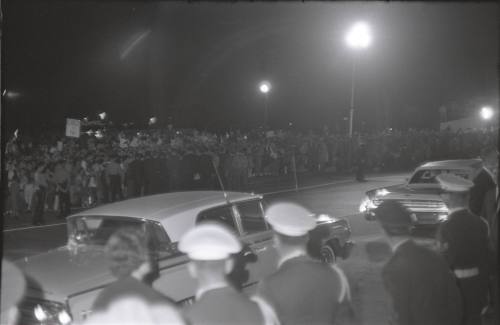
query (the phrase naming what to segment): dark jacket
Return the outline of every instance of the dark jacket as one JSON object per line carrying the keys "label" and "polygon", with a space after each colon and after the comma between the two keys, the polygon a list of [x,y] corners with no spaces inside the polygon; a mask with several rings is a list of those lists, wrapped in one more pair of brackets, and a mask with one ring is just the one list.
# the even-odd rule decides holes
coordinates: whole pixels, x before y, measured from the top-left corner
{"label": "dark jacket", "polygon": [[261,297],[273,306],[281,323],[284,324],[333,324],[339,306],[342,287],[341,279],[338,273],[328,265],[305,256],[301,256],[285,261],[276,272],[258,284],[257,295]]}
{"label": "dark jacket", "polygon": [[392,298],[394,313],[395,323],[399,325],[455,325],[460,324],[462,317],[462,302],[460,293],[454,277],[444,259],[436,253],[409,240],[397,248],[394,254],[382,269],[382,278],[387,291]]}
{"label": "dark jacket", "polygon": [[186,317],[191,325],[206,324],[222,325],[225,324],[263,324],[264,320],[262,313],[258,305],[247,297],[242,293],[231,287],[214,289],[204,293],[199,299],[186,309],[185,313]]}
{"label": "dark jacket", "polygon": [[496,186],[494,178],[488,170],[483,167],[478,174],[473,180],[474,184],[470,191],[470,198],[469,207],[470,211],[476,215],[486,218],[483,214],[483,207],[486,195],[487,192],[495,188]]}
{"label": "dark jacket", "polygon": [[456,270],[472,269],[477,268],[479,272],[476,276],[459,277],[457,280],[463,298],[464,308],[464,318],[467,324],[479,324],[482,309],[486,306],[488,299],[488,293],[490,266],[490,250],[488,238],[488,227],[486,221],[482,218],[465,209],[462,209],[449,214],[448,220],[441,225],[438,233],[440,241],[447,244],[447,248],[444,253],[451,269]]}
{"label": "dark jacket", "polygon": [[451,269],[463,269],[477,267],[483,267],[488,261],[489,252],[488,233],[488,227],[486,222],[481,218],[465,209],[463,209],[450,213],[447,221],[441,224],[438,232],[438,236],[440,241],[447,244],[448,248],[443,254],[448,262]]}

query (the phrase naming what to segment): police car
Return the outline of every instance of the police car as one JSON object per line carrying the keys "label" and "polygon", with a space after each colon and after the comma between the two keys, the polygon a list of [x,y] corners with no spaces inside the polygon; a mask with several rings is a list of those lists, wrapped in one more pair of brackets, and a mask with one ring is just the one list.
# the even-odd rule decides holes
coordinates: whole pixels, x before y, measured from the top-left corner
{"label": "police car", "polygon": [[408,209],[411,213],[414,228],[434,228],[448,218],[448,209],[440,196],[443,191],[436,178],[439,174],[450,173],[472,181],[483,167],[482,159],[463,159],[461,160],[450,160],[427,162],[416,168],[411,177],[403,184],[396,185],[382,188],[378,188],[367,191],[360,204],[359,211],[364,213],[367,220],[375,220],[374,209],[382,202],[386,200],[394,200],[398,201]]}
{"label": "police car", "polygon": [[[21,324],[67,324],[73,320],[80,321],[91,313],[90,307],[100,290],[115,280],[110,273],[108,262],[102,249],[113,232],[122,227],[136,227],[146,232],[159,258],[159,278],[153,283],[156,289],[180,303],[192,302],[197,284],[189,275],[186,265],[189,259],[176,248],[182,235],[199,223],[207,221],[223,223],[236,233],[244,245],[241,257],[247,259],[242,286],[250,291],[259,280],[275,271],[278,258],[272,244],[272,231],[264,218],[264,204],[262,196],[248,193],[213,191],[193,191],[162,194],[122,201],[97,207],[67,217],[68,244],[63,247],[18,261],[18,265],[26,274],[29,281],[25,299],[21,307]],[[334,262],[336,256],[347,257],[350,246],[350,228],[347,220],[322,214],[316,216],[318,224],[312,237],[314,242],[315,255]]]}

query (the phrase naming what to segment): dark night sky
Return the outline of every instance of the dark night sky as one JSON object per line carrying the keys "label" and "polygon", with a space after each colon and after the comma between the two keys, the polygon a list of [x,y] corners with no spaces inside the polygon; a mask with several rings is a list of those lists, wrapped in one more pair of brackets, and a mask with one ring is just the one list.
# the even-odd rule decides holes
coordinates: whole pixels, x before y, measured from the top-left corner
{"label": "dark night sky", "polygon": [[[267,79],[274,85],[269,97],[270,124],[281,126],[291,121],[300,126],[318,128],[325,124],[345,129],[350,95],[352,50],[345,46],[344,36],[353,21],[364,20],[373,27],[373,46],[358,55],[356,78],[356,128],[380,127],[385,121],[394,125],[423,127],[435,119],[438,107],[453,100],[464,101],[474,98],[484,98],[496,107],[498,100],[498,9],[495,3],[340,3],[317,2],[275,3],[99,2],[73,1],[43,1],[29,2],[16,0],[4,5],[3,62],[3,87],[21,94],[20,98],[4,100],[5,123],[9,126],[35,125],[44,120],[63,123],[65,117],[95,116],[98,111],[107,111],[113,121],[145,121],[153,115],[165,122],[170,115],[177,125],[214,128],[254,126],[263,121],[264,100],[257,90],[259,80]],[[121,60],[120,55],[133,37],[148,30],[152,31]]]}

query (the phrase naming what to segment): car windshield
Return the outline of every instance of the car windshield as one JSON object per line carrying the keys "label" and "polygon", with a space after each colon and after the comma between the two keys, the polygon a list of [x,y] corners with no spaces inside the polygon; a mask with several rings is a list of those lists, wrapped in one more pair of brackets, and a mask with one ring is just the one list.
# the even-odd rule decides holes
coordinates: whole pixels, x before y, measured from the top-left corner
{"label": "car windshield", "polygon": [[124,228],[136,228],[145,231],[146,229],[146,224],[144,220],[121,217],[99,216],[81,216],[68,219],[68,238],[80,244],[95,245],[105,245],[110,237],[117,229]]}
{"label": "car windshield", "polygon": [[451,173],[458,176],[462,177],[469,180],[469,174],[466,170],[450,169],[423,169],[418,171],[410,178],[409,184],[437,184],[436,177],[443,173]]}

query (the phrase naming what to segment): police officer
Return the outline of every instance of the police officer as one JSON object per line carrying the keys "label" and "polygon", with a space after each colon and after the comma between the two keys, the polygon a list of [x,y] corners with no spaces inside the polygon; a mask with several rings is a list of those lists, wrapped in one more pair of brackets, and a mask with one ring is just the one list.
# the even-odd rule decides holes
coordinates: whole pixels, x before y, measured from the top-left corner
{"label": "police officer", "polygon": [[442,197],[449,210],[448,220],[441,225],[438,231],[438,240],[441,249],[456,277],[463,297],[464,313],[464,324],[481,324],[481,312],[487,306],[488,298],[488,257],[489,253],[488,238],[488,227],[485,221],[471,212],[468,207],[469,197],[469,191],[474,182],[452,174],[442,174],[436,177],[444,191]]}
{"label": "police officer", "polygon": [[316,221],[309,211],[302,207],[291,203],[279,203],[270,207],[266,212],[266,218],[268,222],[274,229],[274,241],[278,255],[278,270],[273,274],[259,283],[257,290],[257,295],[270,304],[276,312],[281,323],[286,324],[333,324],[342,302],[350,299],[349,286],[343,272],[335,266],[330,265],[311,258],[307,253],[308,232],[316,227]]}
{"label": "police officer", "polygon": [[233,287],[227,278],[234,265],[232,255],[238,253],[243,247],[232,231],[219,224],[206,222],[196,227],[187,232],[181,239],[178,247],[180,251],[186,253],[191,260],[188,266],[189,273],[197,279],[198,285],[194,303],[186,308],[186,317],[192,325],[201,324],[278,324],[277,319],[271,308],[262,301],[253,301]]}

